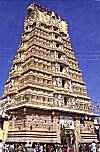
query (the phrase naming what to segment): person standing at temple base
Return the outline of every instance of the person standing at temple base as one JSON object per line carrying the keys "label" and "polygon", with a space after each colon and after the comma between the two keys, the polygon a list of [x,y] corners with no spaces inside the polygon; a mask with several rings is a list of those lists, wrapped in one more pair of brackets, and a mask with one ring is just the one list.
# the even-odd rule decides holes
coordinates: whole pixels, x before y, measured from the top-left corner
{"label": "person standing at temple base", "polygon": [[0,152],[3,152],[3,144],[1,139],[0,142]]}
{"label": "person standing at temple base", "polygon": [[83,152],[83,144],[80,143],[79,146],[79,152]]}
{"label": "person standing at temple base", "polygon": [[14,148],[14,144],[11,144],[10,147],[10,152],[14,152],[15,151]]}
{"label": "person standing at temple base", "polygon": [[91,152],[96,152],[96,148],[97,150],[96,145],[95,141],[94,140],[91,145]]}
{"label": "person standing at temple base", "polygon": [[34,151],[32,147],[31,142],[30,142],[26,144],[26,152],[34,152]]}
{"label": "person standing at temple base", "polygon": [[91,152],[91,144],[89,144],[88,147],[88,152]]}
{"label": "person standing at temple base", "polygon": [[97,150],[98,148],[97,152],[100,152],[100,141],[98,144],[98,147]]}
{"label": "person standing at temple base", "polygon": [[40,152],[43,152],[43,145],[40,145],[40,149],[39,147]]}
{"label": "person standing at temple base", "polygon": [[69,144],[67,144],[66,151],[67,152],[71,152],[71,149]]}

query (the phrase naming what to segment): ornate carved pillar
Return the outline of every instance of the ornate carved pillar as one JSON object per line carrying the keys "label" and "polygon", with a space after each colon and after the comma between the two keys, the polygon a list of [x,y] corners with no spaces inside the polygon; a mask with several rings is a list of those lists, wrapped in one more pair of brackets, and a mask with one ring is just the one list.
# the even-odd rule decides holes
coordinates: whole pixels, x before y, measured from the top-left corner
{"label": "ornate carved pillar", "polygon": [[75,152],[79,152],[79,143],[81,139],[80,134],[80,121],[76,116],[75,121],[75,138],[76,136],[75,143]]}

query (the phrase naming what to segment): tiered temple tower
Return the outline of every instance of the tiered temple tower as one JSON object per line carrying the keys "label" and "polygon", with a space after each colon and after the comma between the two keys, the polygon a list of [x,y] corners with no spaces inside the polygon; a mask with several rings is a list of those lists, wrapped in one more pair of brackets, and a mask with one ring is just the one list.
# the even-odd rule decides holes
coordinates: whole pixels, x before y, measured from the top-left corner
{"label": "tiered temple tower", "polygon": [[[71,45],[70,38],[68,32],[68,23],[62,20],[60,16],[55,13],[50,11],[46,8],[40,6],[33,2],[28,8],[28,13],[25,19],[24,24],[24,31],[15,57],[10,71],[8,79],[5,86],[3,97],[2,96],[3,102],[2,104],[4,112],[5,110],[9,116],[9,124],[8,133],[6,141],[9,142],[25,142],[29,141],[33,142],[56,143],[61,143],[61,139],[60,136],[61,132],[60,123],[66,121],[68,117],[72,118],[74,125],[74,129],[67,128],[66,135],[74,134],[78,137],[75,138],[76,146],[79,142],[83,142],[86,140],[91,141],[91,139],[96,140],[92,126],[93,126],[93,122],[91,119],[94,115],[92,111],[92,107],[89,96],[87,94],[87,90],[85,82],[83,80],[81,71],[78,66],[78,62],[75,56]],[[62,119],[64,116],[64,121]]]}

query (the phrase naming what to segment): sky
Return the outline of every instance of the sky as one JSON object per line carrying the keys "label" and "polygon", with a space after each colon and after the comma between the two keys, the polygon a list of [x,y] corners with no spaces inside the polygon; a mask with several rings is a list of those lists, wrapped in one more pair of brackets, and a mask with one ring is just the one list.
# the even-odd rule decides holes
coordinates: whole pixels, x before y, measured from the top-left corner
{"label": "sky", "polygon": [[69,26],[69,33],[71,41],[72,46],[74,50],[76,58],[78,59],[79,64],[79,68],[82,70],[83,78],[86,84],[91,101],[96,105],[100,105],[100,51],[100,1],[98,0],[33,0],[0,0],[0,97],[2,96],[4,88],[5,83],[8,77],[9,71],[11,67],[12,63],[13,60],[20,42],[21,36],[22,35],[25,16],[27,15],[27,8],[32,2],[36,2],[41,5],[55,12],[59,15],[60,15],[62,19],[67,21]]}

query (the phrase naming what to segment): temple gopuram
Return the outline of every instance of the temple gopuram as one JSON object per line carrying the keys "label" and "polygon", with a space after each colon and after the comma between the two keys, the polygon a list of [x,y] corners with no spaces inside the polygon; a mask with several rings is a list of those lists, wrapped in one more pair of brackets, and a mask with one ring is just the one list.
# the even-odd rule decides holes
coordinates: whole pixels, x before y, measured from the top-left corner
{"label": "temple gopuram", "polygon": [[20,42],[20,44],[18,48],[9,73],[8,79],[5,85],[4,92],[2,98],[2,102],[0,106],[0,137],[4,142],[11,143],[25,143],[29,142],[33,143],[52,144],[65,145],[69,143],[76,149],[75,152],[78,152],[78,148],[79,144],[87,144],[93,141],[97,142],[97,136],[95,132],[94,125],[94,117],[97,116],[93,112],[92,104],[89,97],[87,93],[87,88],[85,83],[82,77],[82,72],[78,65],[78,60],[76,59],[74,51],[71,44],[70,37],[68,31],[68,24],[66,21],[62,20],[60,16],[54,12],[35,3],[32,3],[27,10],[27,15],[24,22],[24,28]]}

